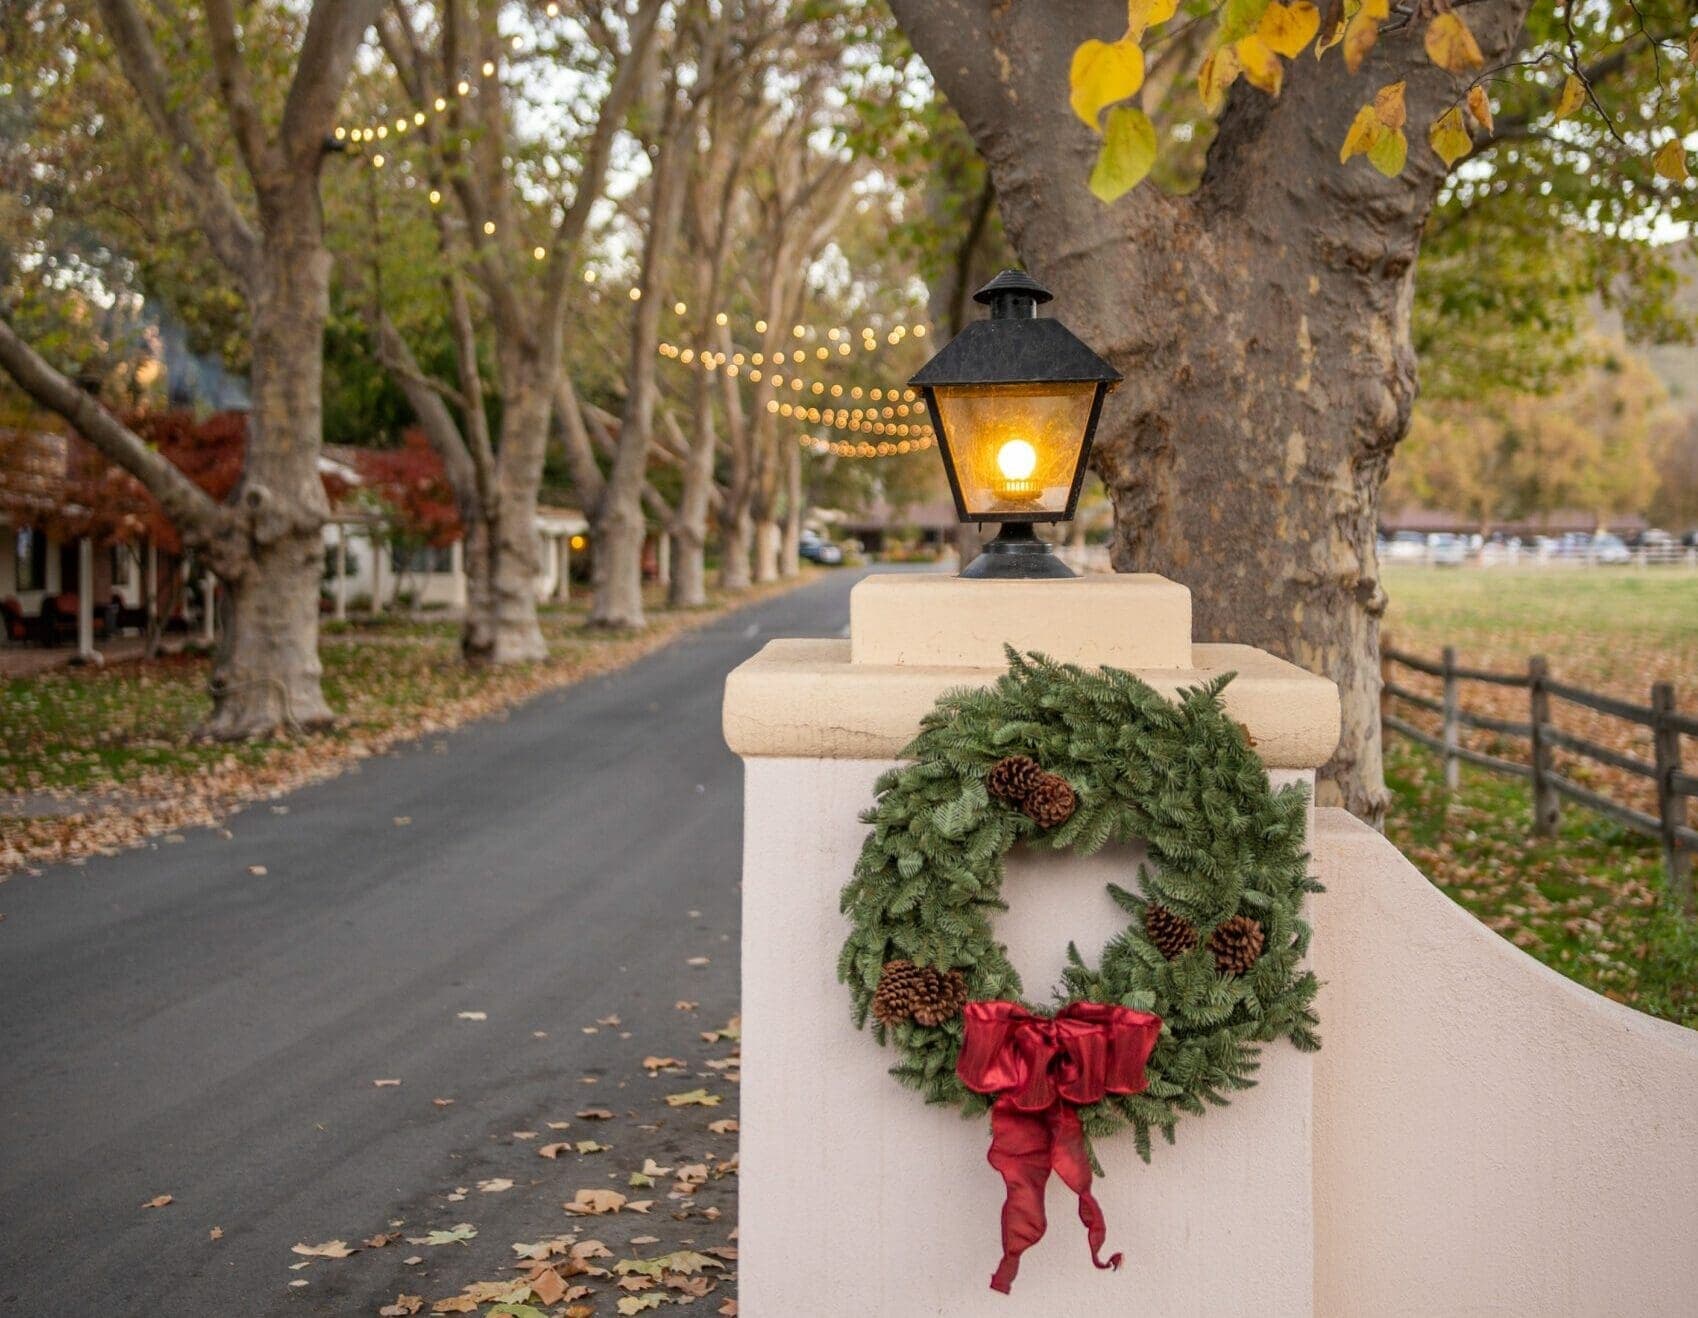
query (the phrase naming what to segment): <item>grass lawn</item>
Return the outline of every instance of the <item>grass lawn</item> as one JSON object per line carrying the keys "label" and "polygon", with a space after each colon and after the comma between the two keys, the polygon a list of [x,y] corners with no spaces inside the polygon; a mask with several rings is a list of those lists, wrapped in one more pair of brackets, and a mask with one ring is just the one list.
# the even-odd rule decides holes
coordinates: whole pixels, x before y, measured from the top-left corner
{"label": "grass lawn", "polygon": [[689,628],[787,584],[732,597],[714,597],[706,610],[668,610],[659,591],[649,597],[650,627],[641,633],[593,630],[584,626],[585,602],[544,607],[541,624],[551,652],[545,662],[494,669],[468,667],[458,659],[458,627],[451,619],[398,617],[325,624],[320,647],[326,697],[339,719],[331,730],[236,746],[198,741],[193,734],[211,708],[206,688],[209,659],[200,653],[168,656],[153,662],[127,661],[96,669],[62,668],[0,683],[0,875],[11,867],[114,849],[155,833],[212,822],[233,804],[268,796],[341,771],[350,761],[500,710],[534,693],[627,663]]}
{"label": "grass lawn", "polygon": [[[1386,746],[1386,777],[1394,795],[1387,833],[1444,891],[1516,944],[1581,983],[1650,1013],[1698,1028],[1698,922],[1681,921],[1667,900],[1659,845],[1567,802],[1557,837],[1536,840],[1529,834],[1530,790],[1524,782],[1464,766],[1458,793],[1446,794],[1437,755],[1393,736]],[[1683,570],[1588,569],[1456,570],[1390,567],[1384,574],[1390,604],[1384,631],[1389,644],[1433,659],[1449,643],[1467,666],[1506,671],[1524,670],[1529,655],[1544,654],[1554,675],[1577,685],[1645,704],[1652,681],[1673,681],[1681,709],[1698,709],[1698,576]],[[1558,701],[1552,713],[1558,724],[1610,746],[1649,757],[1649,733]],[[1620,772],[1562,758],[1562,772],[1616,799],[1650,809],[1649,784]],[[1526,719],[1526,692],[1464,683],[1462,706],[1506,718]],[[1469,743],[1507,758],[1526,759],[1525,743],[1472,733]],[[1437,695],[1437,683],[1399,669],[1398,682]],[[1684,746],[1687,763],[1698,763],[1698,744]],[[1433,720],[1404,708],[1403,715],[1428,727]]]}

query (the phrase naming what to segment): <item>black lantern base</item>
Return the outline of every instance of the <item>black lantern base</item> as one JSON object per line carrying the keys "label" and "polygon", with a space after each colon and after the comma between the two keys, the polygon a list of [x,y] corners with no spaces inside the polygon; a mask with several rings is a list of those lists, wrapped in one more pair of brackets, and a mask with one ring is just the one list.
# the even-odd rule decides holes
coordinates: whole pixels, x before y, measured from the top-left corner
{"label": "black lantern base", "polygon": [[1057,557],[1048,543],[1036,537],[1032,523],[1001,523],[997,537],[984,545],[979,554],[959,572],[959,577],[971,579],[1072,579],[1078,575]]}

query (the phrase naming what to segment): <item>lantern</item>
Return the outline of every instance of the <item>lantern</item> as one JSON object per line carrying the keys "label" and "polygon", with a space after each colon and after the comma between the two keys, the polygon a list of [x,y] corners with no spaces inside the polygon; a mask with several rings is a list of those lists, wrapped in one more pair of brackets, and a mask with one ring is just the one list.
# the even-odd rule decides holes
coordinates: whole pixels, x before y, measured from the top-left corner
{"label": "lantern", "polygon": [[1053,299],[1050,291],[1020,271],[1005,270],[974,294],[975,301],[990,307],[989,318],[971,323],[908,382],[923,393],[936,433],[960,521],[1000,523],[999,535],[960,574],[965,577],[1070,577],[1074,575],[1033,532],[1035,523],[1069,521],[1074,516],[1104,395],[1121,381],[1121,375],[1055,319],[1038,317],[1037,306]]}

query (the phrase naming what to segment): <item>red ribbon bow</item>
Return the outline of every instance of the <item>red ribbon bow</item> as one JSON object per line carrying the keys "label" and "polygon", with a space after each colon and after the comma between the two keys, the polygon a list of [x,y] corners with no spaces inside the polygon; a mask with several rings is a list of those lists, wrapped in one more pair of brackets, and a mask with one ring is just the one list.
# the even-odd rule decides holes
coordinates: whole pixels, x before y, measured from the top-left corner
{"label": "red ribbon bow", "polygon": [[976,1092],[998,1095],[991,1112],[992,1139],[988,1160],[1005,1180],[1006,1197],[1002,1215],[1003,1256],[990,1284],[994,1290],[1009,1293],[1022,1253],[1046,1233],[1044,1190],[1052,1169],[1077,1195],[1095,1266],[1118,1269],[1123,1257],[1117,1252],[1105,1264],[1100,1257],[1107,1229],[1101,1208],[1091,1193],[1091,1170],[1077,1107],[1101,1101],[1106,1094],[1135,1094],[1146,1087],[1144,1067],[1160,1033],[1160,1017],[1125,1007],[1084,1002],[1068,1004],[1053,1018],[1039,1017],[1008,1001],[972,1001],[964,1007],[965,1035],[956,1070],[963,1083]]}

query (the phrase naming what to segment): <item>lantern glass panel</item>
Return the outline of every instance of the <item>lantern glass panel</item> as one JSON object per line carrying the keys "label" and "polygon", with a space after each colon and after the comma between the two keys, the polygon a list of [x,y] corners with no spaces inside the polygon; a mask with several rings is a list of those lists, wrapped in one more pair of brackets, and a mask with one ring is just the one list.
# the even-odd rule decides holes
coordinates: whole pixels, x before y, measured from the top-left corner
{"label": "lantern glass panel", "polygon": [[1040,384],[940,385],[934,389],[935,403],[968,517],[996,520],[1005,513],[1019,520],[1059,519],[1065,515],[1097,390],[1097,382],[1048,382]]}

